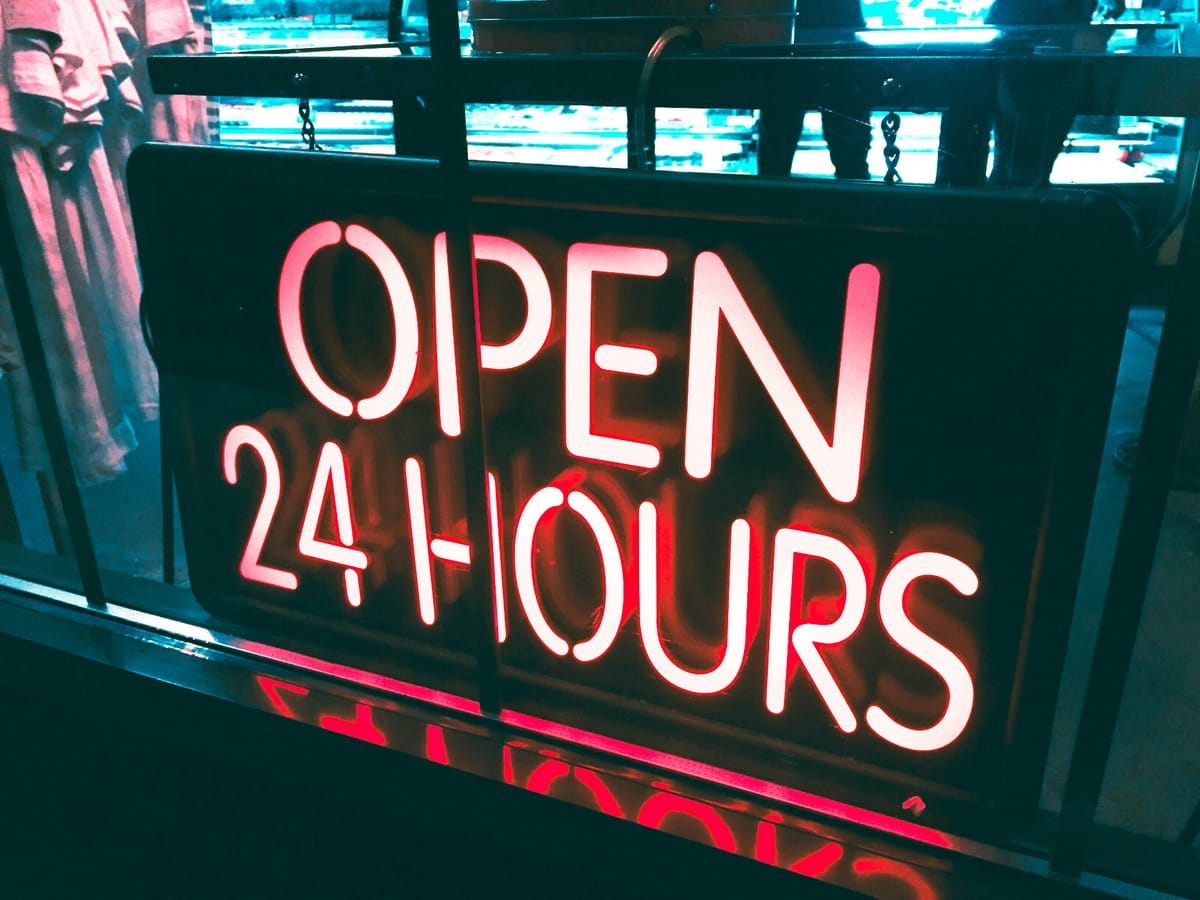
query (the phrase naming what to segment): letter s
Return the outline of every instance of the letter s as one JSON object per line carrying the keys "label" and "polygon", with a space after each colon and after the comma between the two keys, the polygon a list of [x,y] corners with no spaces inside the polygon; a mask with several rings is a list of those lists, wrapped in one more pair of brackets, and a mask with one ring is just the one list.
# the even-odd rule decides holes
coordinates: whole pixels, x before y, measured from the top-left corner
{"label": "letter s", "polygon": [[932,668],[946,684],[949,694],[946,710],[940,721],[926,729],[914,729],[899,724],[878,706],[872,705],[866,712],[865,719],[869,727],[884,739],[898,746],[915,751],[931,751],[945,747],[957,739],[967,725],[973,708],[974,690],[970,672],[959,657],[916,627],[904,612],[904,596],[910,585],[919,578],[936,577],[946,582],[964,596],[971,596],[977,591],[979,583],[977,574],[964,563],[948,555],[932,552],[918,552],[901,559],[887,574],[880,589],[880,616],[885,630],[896,644]]}

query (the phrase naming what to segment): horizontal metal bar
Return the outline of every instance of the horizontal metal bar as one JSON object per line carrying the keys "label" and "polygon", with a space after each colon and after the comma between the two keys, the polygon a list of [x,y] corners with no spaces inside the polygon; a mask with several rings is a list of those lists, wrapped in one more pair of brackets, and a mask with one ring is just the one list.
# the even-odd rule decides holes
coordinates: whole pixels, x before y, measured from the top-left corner
{"label": "horizontal metal bar", "polygon": [[[1077,114],[1200,115],[1200,57],[1120,55],[882,54],[767,56],[702,53],[665,57],[656,69],[650,100],[656,106],[758,108],[765,100],[811,108],[844,99],[847,85],[859,85],[867,105],[881,109],[937,109],[990,92],[1002,74],[1038,79],[1049,86],[1061,82],[1064,73],[1084,70],[1086,87],[1077,94]],[[306,74],[309,98],[389,100],[399,95],[424,95],[433,89],[432,59],[405,55],[383,44],[375,50],[232,54],[151,57],[150,70],[156,92],[222,96],[294,97],[296,74]],[[462,59],[462,92],[468,102],[545,102],[627,106],[634,98],[643,60],[639,54],[499,54]],[[891,79],[887,96],[882,85]]]}

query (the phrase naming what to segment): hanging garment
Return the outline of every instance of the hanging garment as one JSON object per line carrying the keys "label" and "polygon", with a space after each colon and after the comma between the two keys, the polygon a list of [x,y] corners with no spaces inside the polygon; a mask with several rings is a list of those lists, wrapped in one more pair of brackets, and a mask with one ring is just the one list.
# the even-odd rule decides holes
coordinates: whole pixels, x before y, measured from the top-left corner
{"label": "hanging garment", "polygon": [[159,95],[152,90],[145,60],[149,54],[168,54],[183,55],[211,50],[211,27],[208,23],[207,4],[202,0],[190,4],[188,0],[131,0],[130,19],[141,38],[141,49],[135,56],[135,72],[132,79],[140,95],[144,109],[144,129],[139,140],[148,140],[193,143],[208,143],[210,139],[208,98],[183,95]]}
{"label": "hanging garment", "polygon": [[3,0],[0,4],[0,130],[22,135],[37,142],[44,142],[54,135],[62,125],[64,110],[61,85],[53,57],[61,42],[60,32],[61,10],[58,0]]}
{"label": "hanging garment", "polygon": [[139,316],[141,286],[131,229],[124,226],[129,219],[127,205],[114,183],[99,128],[88,126],[65,127],[50,156],[48,177],[60,240],[71,265],[72,285],[77,297],[86,298],[86,305],[94,311],[109,352],[107,364],[112,373],[118,405],[125,411],[136,411],[143,420],[153,421],[158,415],[157,372],[145,346]]}
{"label": "hanging garment", "polygon": [[[44,350],[78,477],[85,483],[106,480],[124,471],[124,457],[136,444],[126,410],[151,419],[157,414],[156,373],[141,340],[137,314],[140,286],[128,213],[99,136],[104,111],[132,69],[118,26],[105,23],[101,7],[90,0],[3,0],[0,4],[0,34],[5,52],[0,57],[0,159],[10,216],[19,244]],[[48,461],[26,374],[11,347],[4,360],[14,369],[9,380],[23,464],[32,469],[48,469]],[[12,345],[10,309],[0,310],[0,327]]]}
{"label": "hanging garment", "polygon": [[[9,214],[19,245],[25,251],[22,259],[43,348],[78,479],[85,484],[105,480],[125,471],[124,457],[136,444],[130,424],[118,407],[103,333],[88,297],[77,298],[68,269],[78,262],[71,246],[60,241],[50,185],[43,165],[42,148],[18,135],[0,133],[0,159]],[[18,443],[24,467],[37,470],[49,469],[48,456],[35,410],[25,368],[14,370],[10,382],[18,428]]]}

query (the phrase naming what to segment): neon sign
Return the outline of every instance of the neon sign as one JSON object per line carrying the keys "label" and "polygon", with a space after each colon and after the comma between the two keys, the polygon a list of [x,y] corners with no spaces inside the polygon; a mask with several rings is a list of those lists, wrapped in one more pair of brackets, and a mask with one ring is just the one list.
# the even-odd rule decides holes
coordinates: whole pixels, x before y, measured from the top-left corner
{"label": "neon sign", "polygon": [[[413,681],[469,697],[480,608],[499,647],[504,707],[723,765],[729,760],[767,781],[804,785],[849,765],[854,802],[895,811],[917,782],[932,811],[981,802],[1028,809],[1035,796],[1090,496],[1091,438],[1104,432],[1103,395],[1115,371],[1095,349],[1121,339],[1120,262],[1092,251],[1129,224],[1111,209],[1067,198],[1029,218],[1025,203],[922,193],[659,179],[652,210],[632,182],[599,174],[481,171],[473,245],[482,336],[477,360],[456,359],[446,238],[423,164],[157,147],[139,155],[135,184],[161,169],[212,182],[224,206],[221,223],[185,221],[148,189],[134,191],[146,245],[148,313],[164,382],[165,430],[176,462],[190,569],[197,598],[221,617],[274,624],[280,640],[352,642],[361,667],[378,657]],[[461,371],[479,368],[487,455],[484,472],[463,471]],[[180,253],[151,234],[211,247],[232,275],[214,294],[176,281]],[[465,479],[483,481],[488,554],[469,543]],[[485,605],[464,602],[465,574],[485,588]],[[287,173],[308,179],[303,196],[283,190]]]}

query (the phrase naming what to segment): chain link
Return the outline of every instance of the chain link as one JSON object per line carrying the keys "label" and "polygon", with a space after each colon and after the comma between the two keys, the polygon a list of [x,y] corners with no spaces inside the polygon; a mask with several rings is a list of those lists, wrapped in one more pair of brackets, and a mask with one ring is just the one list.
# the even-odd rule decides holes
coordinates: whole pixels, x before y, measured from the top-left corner
{"label": "chain link", "polygon": [[902,181],[897,169],[900,154],[900,150],[896,144],[896,140],[901,121],[899,115],[894,111],[889,113],[882,119],[881,130],[885,139],[884,156],[887,168],[884,180],[886,184],[894,184]]}
{"label": "chain link", "polygon": [[323,150],[316,140],[314,122],[308,94],[308,76],[303,73],[296,73],[292,79],[299,95],[298,110],[301,121],[301,136],[308,150]]}
{"label": "chain link", "polygon": [[308,150],[323,150],[316,140],[315,126],[313,121],[310,103],[307,97],[301,97],[299,101],[299,115],[301,119],[301,136]]}

